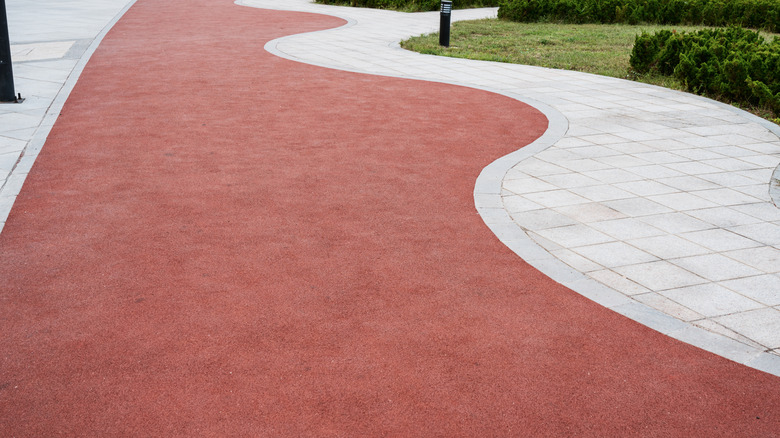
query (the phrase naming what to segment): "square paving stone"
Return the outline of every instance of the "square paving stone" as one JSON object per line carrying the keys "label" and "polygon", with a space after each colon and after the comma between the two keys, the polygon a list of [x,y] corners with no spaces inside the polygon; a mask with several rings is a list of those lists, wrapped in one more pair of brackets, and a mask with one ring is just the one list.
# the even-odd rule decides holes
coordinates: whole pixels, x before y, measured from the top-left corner
{"label": "square paving stone", "polygon": [[623,213],[631,217],[637,217],[654,215],[664,213],[670,213],[674,211],[667,207],[647,199],[641,198],[629,198],[631,199],[626,199],[604,202],[605,205]]}
{"label": "square paving stone", "polygon": [[579,224],[546,229],[538,231],[539,235],[559,245],[564,248],[574,248],[580,246],[609,242],[614,240],[614,239],[588,226]]}
{"label": "square paving stone", "polygon": [[715,207],[720,205],[702,197],[700,197],[690,193],[671,193],[669,194],[650,196],[646,198],[677,211],[683,211]]}
{"label": "square paving stone", "polygon": [[614,184],[624,182],[640,180],[644,178],[630,172],[621,169],[610,168],[606,169],[582,172],[585,175],[606,184]]}
{"label": "square paving stone", "polygon": [[659,292],[664,296],[690,309],[707,317],[713,317],[762,308],[763,305],[714,283],[709,283],[663,291]]}
{"label": "square paving stone", "polygon": [[700,178],[696,176],[684,175],[686,176],[677,176],[670,178],[660,178],[656,180],[658,183],[673,187],[678,190],[689,192],[690,191],[698,190],[715,189],[720,187],[720,186],[712,182]]}
{"label": "square paving stone", "polygon": [[501,205],[511,214],[513,213],[524,212],[541,209],[544,207],[535,203],[522,196],[518,195],[514,195],[512,196],[501,196]]}
{"label": "square paving stone", "polygon": [[587,275],[591,278],[615,290],[627,295],[642,294],[649,292],[649,289],[639,284],[612,270],[605,269],[603,270],[588,272]]}
{"label": "square paving stone", "polygon": [[713,320],[769,348],[775,349],[780,347],[780,311],[772,308],[764,308],[720,317]]}
{"label": "square paving stone", "polygon": [[563,174],[541,176],[538,178],[558,188],[571,188],[598,185],[601,183],[594,179],[578,173],[567,173],[569,174]]}
{"label": "square paving stone", "polygon": [[755,217],[764,221],[780,221],[780,210],[770,202],[760,202],[762,203],[749,204],[734,206],[733,208],[738,211]]}
{"label": "square paving stone", "polygon": [[627,170],[643,178],[656,180],[662,178],[668,178],[682,176],[686,174],[670,167],[673,163],[665,165],[653,165],[632,167]]}
{"label": "square paving stone", "polygon": [[714,228],[712,224],[696,219],[684,213],[675,212],[640,217],[639,220],[662,230],[670,234],[677,234],[686,232],[697,231]]}
{"label": "square paving stone", "polygon": [[753,179],[738,175],[733,172],[720,172],[716,173],[712,173],[699,175],[698,177],[707,181],[709,181],[722,187],[735,187],[747,185],[751,185],[755,183]]}
{"label": "square paving stone", "polygon": [[689,162],[670,163],[665,165],[668,167],[681,173],[689,175],[698,175],[714,173],[723,171],[721,170],[723,169],[709,165],[708,165],[698,161],[687,161]]}
{"label": "square paving stone", "polygon": [[761,220],[752,216],[739,212],[739,211],[729,207],[713,207],[715,208],[704,209],[686,212],[689,215],[693,217],[707,222],[719,227],[723,228],[756,223],[760,222]]}
{"label": "square paving stone", "polygon": [[730,229],[733,232],[747,237],[762,243],[769,245],[780,244],[780,226],[769,222],[764,222],[755,224],[745,225],[734,227]]}
{"label": "square paving stone", "polygon": [[646,305],[656,309],[666,314],[684,321],[691,321],[701,319],[702,315],[657,293],[647,293],[645,294],[634,295],[631,297]]}
{"label": "square paving stone", "polygon": [[780,276],[776,275],[761,275],[759,276],[742,278],[720,282],[721,285],[756,301],[769,306],[780,306]]}
{"label": "square paving stone", "polygon": [[662,259],[672,259],[705,254],[710,252],[710,250],[694,243],[674,235],[667,234],[626,241],[630,244]]}
{"label": "square paving stone", "polygon": [[572,249],[584,257],[604,267],[611,268],[648,262],[658,260],[658,258],[648,253],[622,242],[609,242],[607,243],[579,247]]}
{"label": "square paving stone", "polygon": [[503,180],[502,187],[503,188],[519,195],[543,191],[549,191],[559,189],[556,186],[536,178],[526,178],[522,179]]}
{"label": "square paving stone", "polygon": [[621,199],[625,199],[634,197],[633,194],[611,185],[601,185],[575,188],[569,189],[573,192],[594,202],[600,202]]}
{"label": "square paving stone", "polygon": [[747,204],[756,203],[762,200],[738,191],[727,188],[720,188],[718,189],[710,189],[692,192],[692,194],[708,200],[717,204],[725,206]]}
{"label": "square paving stone", "polygon": [[758,275],[764,273],[759,270],[746,265],[719,254],[707,254],[703,255],[695,256],[671,260],[672,263],[707,279],[714,281],[719,281]]}
{"label": "square paving stone", "polygon": [[666,261],[658,261],[615,268],[616,272],[641,285],[652,291],[659,291],[690,286],[707,282],[707,280],[693,273]]}
{"label": "square paving stone", "polygon": [[708,248],[716,252],[720,252],[762,246],[761,243],[737,234],[725,229],[716,228],[707,230],[697,231],[679,234],[679,236],[700,245]]}
{"label": "square paving stone", "polygon": [[554,256],[573,268],[581,272],[585,273],[604,269],[604,266],[595,263],[568,249],[563,249],[551,252],[553,256]]}
{"label": "square paving stone", "polygon": [[526,194],[525,197],[534,202],[549,208],[589,203],[590,201],[567,190],[553,190],[551,191],[539,192]]}
{"label": "square paving stone", "polygon": [[571,206],[556,207],[554,210],[582,223],[588,223],[607,220],[624,218],[626,215],[615,210],[598,203],[588,203]]}
{"label": "square paving stone", "polygon": [[775,274],[780,272],[780,250],[769,246],[752,248],[727,252],[724,255],[747,265],[763,271],[770,274]]}
{"label": "square paving stone", "polygon": [[628,217],[630,218],[625,218],[593,222],[588,225],[597,230],[613,237],[617,240],[629,240],[660,235],[664,234],[664,232],[640,220]]}
{"label": "square paving stone", "polygon": [[577,224],[576,220],[550,209],[540,209],[522,212],[512,213],[510,214],[515,223],[525,229],[537,231],[545,229]]}
{"label": "square paving stone", "polygon": [[664,194],[673,193],[679,191],[678,189],[652,180],[642,180],[638,181],[632,181],[615,184],[615,187],[631,192],[638,196],[646,196]]}
{"label": "square paving stone", "polygon": [[540,176],[558,174],[568,173],[568,170],[559,166],[531,157],[523,161],[518,165],[518,169],[530,175],[536,176]]}
{"label": "square paving stone", "polygon": [[581,158],[580,159],[578,155],[576,159],[561,161],[556,162],[557,164],[570,170],[574,172],[581,172],[607,169],[613,167],[608,165],[589,158]]}

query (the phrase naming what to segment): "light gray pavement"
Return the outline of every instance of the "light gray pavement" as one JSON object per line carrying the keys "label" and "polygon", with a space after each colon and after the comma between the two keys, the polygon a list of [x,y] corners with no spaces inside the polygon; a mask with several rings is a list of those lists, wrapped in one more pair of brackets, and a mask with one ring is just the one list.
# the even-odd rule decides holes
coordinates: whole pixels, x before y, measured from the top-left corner
{"label": "light gray pavement", "polygon": [[132,0],[6,0],[14,75],[15,88],[26,100],[20,104],[0,104],[0,230],[2,230],[11,207],[66,98],[86,62],[104,33]]}
{"label": "light gray pavement", "polygon": [[[541,68],[419,55],[399,49],[399,40],[438,29],[438,13],[405,14],[396,12],[315,5],[303,0],[241,0],[239,4],[256,7],[313,12],[339,16],[349,21],[346,27],[278,39],[265,46],[270,52],[293,60],[345,70],[446,82],[487,89],[528,103],[543,111],[551,122],[548,131],[538,141],[488,165],[475,183],[475,204],[486,223],[506,245],[545,274],[601,304],[664,333],[750,366],[780,375],[780,213],[771,201],[770,180],[780,160],[780,128],[734,108],[691,95],[617,79]],[[0,217],[3,221],[81,68],[105,29],[131,0],[34,1],[8,0],[17,90],[29,99],[22,104],[0,106]],[[453,12],[453,21],[495,16],[495,8]]]}

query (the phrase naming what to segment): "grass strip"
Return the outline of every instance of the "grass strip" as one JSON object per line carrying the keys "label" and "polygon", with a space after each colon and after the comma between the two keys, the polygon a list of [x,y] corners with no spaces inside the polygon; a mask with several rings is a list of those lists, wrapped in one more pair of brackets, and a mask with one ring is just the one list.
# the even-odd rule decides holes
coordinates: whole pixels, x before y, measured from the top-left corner
{"label": "grass strip", "polygon": [[[598,24],[520,23],[493,19],[453,22],[449,48],[438,46],[438,33],[414,37],[400,43],[403,48],[421,53],[471,59],[531,65],[559,69],[572,70],[619,78],[628,79],[678,90],[685,90],[685,85],[673,77],[656,74],[639,75],[632,71],[629,60],[636,36],[643,32],[652,33],[660,30],[695,31],[705,28],[701,26]],[[742,108],[778,123],[762,108]],[[762,34],[767,38],[772,38],[774,34]]]}

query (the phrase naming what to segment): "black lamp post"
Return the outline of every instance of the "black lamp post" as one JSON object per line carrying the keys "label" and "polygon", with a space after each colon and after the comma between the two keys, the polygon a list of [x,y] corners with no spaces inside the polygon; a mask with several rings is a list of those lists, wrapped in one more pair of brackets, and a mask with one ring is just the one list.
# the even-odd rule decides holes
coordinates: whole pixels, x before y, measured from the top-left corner
{"label": "black lamp post", "polygon": [[10,40],[8,30],[8,23],[6,11],[5,0],[0,0],[0,102],[10,102],[17,103],[21,101],[21,96],[15,95],[12,66],[10,44]]}
{"label": "black lamp post", "polygon": [[439,44],[445,47],[449,47],[450,43],[450,27],[452,6],[453,2],[450,0],[441,0],[440,23],[440,33]]}

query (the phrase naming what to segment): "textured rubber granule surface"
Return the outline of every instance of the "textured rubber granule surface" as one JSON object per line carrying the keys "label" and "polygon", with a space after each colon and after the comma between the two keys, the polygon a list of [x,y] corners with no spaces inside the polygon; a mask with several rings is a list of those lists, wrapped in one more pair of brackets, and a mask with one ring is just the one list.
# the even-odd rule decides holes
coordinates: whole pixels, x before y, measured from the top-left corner
{"label": "textured rubber granule surface", "polygon": [[0,436],[317,436],[340,435],[363,436],[770,436],[780,431],[780,380],[665,337],[594,304],[540,274],[499,243],[474,210],[472,194],[475,177],[489,162],[534,140],[546,130],[547,120],[535,109],[500,95],[453,86],[340,72],[286,61],[263,51],[264,42],[284,35],[339,26],[344,21],[324,16],[254,10],[215,0],[139,0],[108,35],[80,78],[21,193],[0,238]]}

